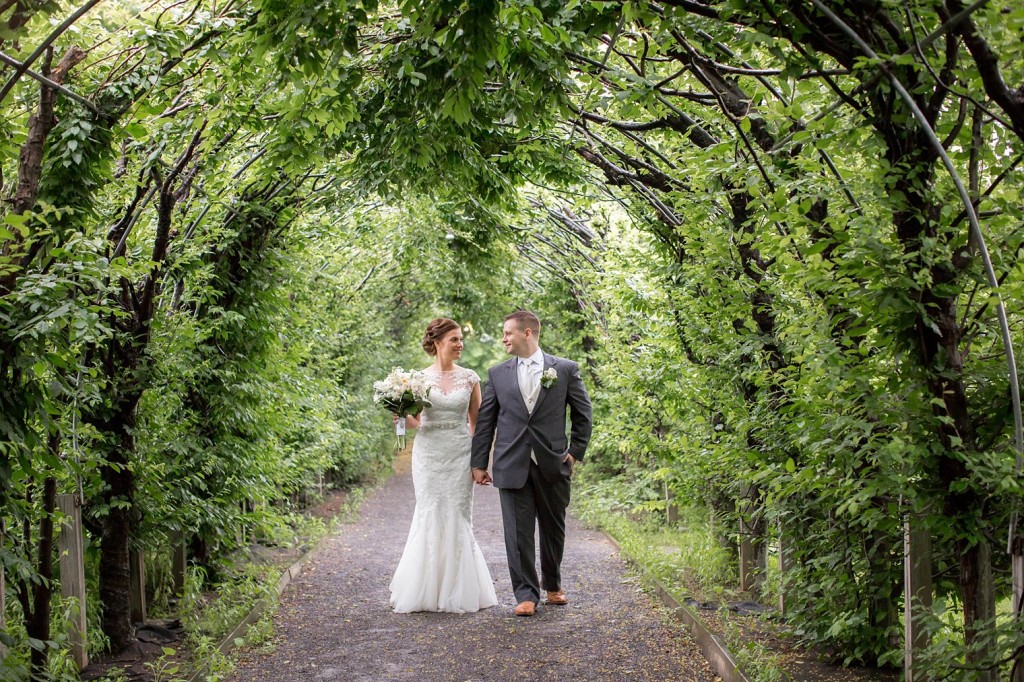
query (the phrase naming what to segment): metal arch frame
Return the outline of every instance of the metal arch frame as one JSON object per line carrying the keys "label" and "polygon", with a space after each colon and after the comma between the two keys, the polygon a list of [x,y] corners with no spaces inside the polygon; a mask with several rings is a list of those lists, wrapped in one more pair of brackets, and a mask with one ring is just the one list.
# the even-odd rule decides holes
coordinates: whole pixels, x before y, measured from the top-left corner
{"label": "metal arch frame", "polygon": [[[981,228],[977,212],[967,189],[933,128],[902,83],[857,32],[819,0],[809,0],[811,4],[848,37],[856,43],[866,56],[880,61],[879,68],[908,107],[932,146],[941,159],[955,186],[962,202],[969,221],[971,231],[977,242],[989,285],[996,298],[996,308],[1007,362],[1014,421],[1016,459],[1015,474],[1019,479],[1024,465],[1024,421],[1022,417],[1019,382],[1014,351],[1006,311],[999,284]],[[1019,517],[1018,504],[1014,504],[1007,536],[1007,553],[1014,557],[1013,566],[1014,601],[1013,612],[1020,618],[1024,612],[1024,596],[1020,589],[1024,581],[1021,569],[1020,555],[1015,553],[1014,541]],[[1011,676],[1016,680],[1022,660],[1017,655]],[[961,14],[966,14],[986,4],[984,0],[974,4]]]}
{"label": "metal arch frame", "polygon": [[[879,67],[908,106],[939,156],[956,187],[969,221],[971,231],[976,239],[988,282],[997,300],[996,307],[1005,349],[1014,415],[1015,431],[1015,444],[1017,452],[1016,473],[1019,477],[1024,466],[1024,421],[1021,410],[1021,402],[1015,356],[1006,311],[999,284],[981,228],[978,216],[967,189],[934,130],[923,113],[899,79],[883,63]],[[844,33],[853,40],[869,58],[881,60],[871,48],[852,28],[830,10],[819,0],[809,1]]]}

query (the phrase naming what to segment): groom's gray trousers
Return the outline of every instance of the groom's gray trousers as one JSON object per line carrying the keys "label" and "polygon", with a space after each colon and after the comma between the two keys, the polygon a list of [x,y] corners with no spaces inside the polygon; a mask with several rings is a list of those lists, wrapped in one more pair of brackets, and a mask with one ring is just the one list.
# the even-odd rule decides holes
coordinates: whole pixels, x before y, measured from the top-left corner
{"label": "groom's gray trousers", "polygon": [[[536,463],[531,462],[525,486],[517,489],[501,488],[500,495],[507,559],[514,593],[518,602],[529,601],[540,603],[540,590],[555,591],[562,589],[560,569],[564,547],[566,510],[570,501],[570,477],[564,476],[555,481],[545,480]],[[539,582],[535,564],[535,521],[539,528],[541,577]]]}

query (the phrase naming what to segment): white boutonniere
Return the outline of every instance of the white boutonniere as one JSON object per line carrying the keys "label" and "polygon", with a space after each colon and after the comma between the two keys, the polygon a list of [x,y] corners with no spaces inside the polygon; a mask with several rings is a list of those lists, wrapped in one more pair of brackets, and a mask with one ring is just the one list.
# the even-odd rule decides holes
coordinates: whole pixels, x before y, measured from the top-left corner
{"label": "white boutonniere", "polygon": [[554,385],[558,379],[557,372],[554,367],[550,367],[542,373],[541,380],[541,385],[547,389]]}

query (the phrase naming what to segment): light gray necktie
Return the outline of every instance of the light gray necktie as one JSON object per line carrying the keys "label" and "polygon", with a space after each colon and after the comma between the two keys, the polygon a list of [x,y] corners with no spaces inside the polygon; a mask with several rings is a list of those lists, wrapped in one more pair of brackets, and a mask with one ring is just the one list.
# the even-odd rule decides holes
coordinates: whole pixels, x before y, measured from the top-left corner
{"label": "light gray necktie", "polygon": [[536,374],[534,370],[534,360],[526,359],[519,362],[519,379],[520,387],[524,401],[527,405],[528,409],[532,412],[533,404],[537,387],[537,381]]}
{"label": "light gray necktie", "polygon": [[[528,412],[532,414],[535,399],[538,391],[538,377],[535,371],[535,362],[531,359],[524,359],[519,362],[519,384],[523,399],[527,407]],[[536,465],[537,461],[534,451],[531,448],[530,454],[530,458]]]}

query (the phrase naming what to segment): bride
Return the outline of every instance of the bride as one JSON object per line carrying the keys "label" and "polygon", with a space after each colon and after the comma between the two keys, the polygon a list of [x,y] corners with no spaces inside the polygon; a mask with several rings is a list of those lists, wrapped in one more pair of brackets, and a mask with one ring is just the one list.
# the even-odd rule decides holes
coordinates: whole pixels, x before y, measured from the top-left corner
{"label": "bride", "polygon": [[407,417],[407,426],[419,429],[413,442],[412,469],[416,503],[414,514],[404,551],[391,583],[390,605],[397,612],[433,611],[463,613],[497,605],[496,593],[482,553],[472,533],[472,478],[470,466],[470,445],[481,397],[478,374],[454,364],[461,356],[463,340],[459,324],[445,317],[430,321],[424,334],[423,349],[436,360],[424,373],[431,386],[430,399],[432,406],[424,409],[419,418]]}

